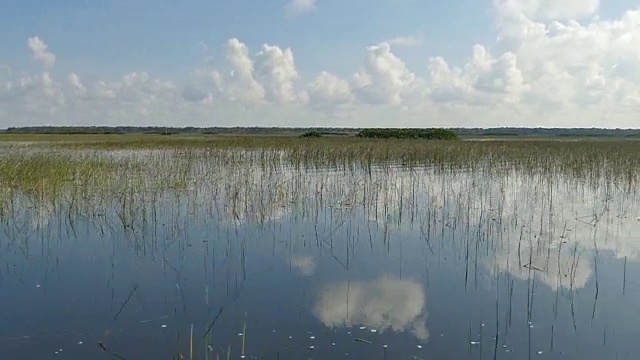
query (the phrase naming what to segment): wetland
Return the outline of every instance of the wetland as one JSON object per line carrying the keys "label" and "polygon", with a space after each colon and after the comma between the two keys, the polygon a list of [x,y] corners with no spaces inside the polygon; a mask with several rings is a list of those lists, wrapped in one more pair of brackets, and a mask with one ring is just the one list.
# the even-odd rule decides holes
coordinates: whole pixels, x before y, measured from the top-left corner
{"label": "wetland", "polygon": [[599,139],[446,141],[383,139],[221,136],[98,135],[0,135],[0,358],[14,359],[460,359],[635,359],[640,351],[640,277],[640,142],[634,140]]}

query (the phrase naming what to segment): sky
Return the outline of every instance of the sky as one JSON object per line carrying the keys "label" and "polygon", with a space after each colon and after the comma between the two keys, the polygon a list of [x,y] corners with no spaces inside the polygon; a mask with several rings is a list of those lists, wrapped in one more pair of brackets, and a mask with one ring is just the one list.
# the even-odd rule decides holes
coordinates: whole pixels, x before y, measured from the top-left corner
{"label": "sky", "polygon": [[59,0],[46,2],[6,1],[0,4],[0,128],[31,125],[240,126],[353,127],[496,127],[500,126],[640,128],[640,0],[447,0],[191,0],[180,3],[168,0]]}

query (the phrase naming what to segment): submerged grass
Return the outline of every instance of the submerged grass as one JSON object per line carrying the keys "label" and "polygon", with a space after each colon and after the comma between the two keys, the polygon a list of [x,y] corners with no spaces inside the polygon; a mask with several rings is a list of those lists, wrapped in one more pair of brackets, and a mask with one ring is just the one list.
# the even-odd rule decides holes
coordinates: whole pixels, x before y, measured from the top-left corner
{"label": "submerged grass", "polygon": [[[124,232],[137,251],[163,255],[166,249],[191,247],[185,228],[199,218],[220,240],[218,254],[226,254],[227,272],[245,272],[247,240],[237,233],[241,224],[256,226],[258,231],[283,219],[296,223],[308,221],[315,224],[309,238],[347,270],[358,241],[381,241],[388,249],[394,229],[409,223],[414,235],[421,236],[432,253],[446,246],[454,247],[465,264],[465,287],[473,282],[478,272],[478,259],[493,257],[489,263],[494,269],[531,282],[531,295],[537,280],[572,290],[584,285],[578,273],[580,254],[575,247],[571,257],[565,256],[571,245],[564,242],[594,236],[598,224],[624,217],[637,201],[637,186],[640,169],[640,142],[616,140],[560,141],[556,140],[431,142],[419,140],[381,140],[336,138],[306,139],[279,137],[236,137],[98,136],[16,137],[0,146],[0,224],[9,237],[8,244],[29,253],[29,230],[58,229],[75,233],[75,221],[83,219],[103,233]],[[197,355],[192,324],[187,346],[190,359]],[[241,345],[234,349],[246,357],[246,312]],[[340,232],[346,233],[346,254],[338,246]],[[360,236],[359,216],[367,220],[362,225],[369,236]],[[231,356],[231,345],[227,345],[226,358]],[[222,308],[208,327],[213,326]],[[295,237],[289,237],[289,250]]]}
{"label": "submerged grass", "polygon": [[[289,137],[182,137],[101,135],[97,136],[44,136],[12,137],[12,142],[4,142],[0,156],[0,209],[19,194],[42,199],[64,199],[68,203],[76,204],[116,199],[120,207],[121,218],[133,217],[137,205],[136,195],[145,194],[145,201],[155,201],[169,191],[178,195],[196,191],[206,185],[216,193],[228,196],[236,213],[251,208],[254,195],[259,197],[259,206],[282,203],[281,199],[296,200],[306,173],[317,170],[339,172],[348,178],[360,173],[371,174],[378,171],[388,172],[394,169],[427,169],[444,174],[464,173],[477,174],[489,179],[517,171],[531,177],[541,176],[548,179],[561,177],[573,179],[595,187],[606,183],[608,187],[631,189],[637,184],[640,168],[640,142],[616,140],[600,141],[569,141],[547,140],[525,141],[470,141],[448,142],[413,140],[375,140],[334,138],[304,139]],[[351,193],[345,191],[344,196],[352,197]],[[369,182],[361,186],[376,186]]]}
{"label": "submerged grass", "polygon": [[0,161],[0,176],[3,186],[12,187],[18,186],[27,191],[37,191],[44,186],[56,188],[70,181],[82,181],[94,178],[98,175],[127,168],[120,163],[106,159],[94,157],[82,158],[56,156],[55,154],[42,153],[37,155],[8,157]]}
{"label": "submerged grass", "polygon": [[294,188],[307,172],[319,170],[337,171],[347,176],[362,172],[370,175],[376,171],[427,169],[445,174],[460,173],[480,174],[488,178],[516,171],[530,176],[565,177],[598,187],[603,181],[612,187],[631,189],[637,183],[640,170],[640,142],[631,140],[588,140],[462,141],[386,140],[347,138],[302,139],[293,137],[268,137],[116,135],[0,135],[0,211],[17,193],[43,199],[59,199],[63,197],[70,203],[116,199],[122,204],[121,216],[134,215],[134,194],[146,194],[155,201],[168,191],[177,194],[195,191],[205,185],[229,196],[235,207],[250,208],[251,188],[257,186],[271,194],[261,200],[261,205],[276,201],[282,193],[295,194]]}
{"label": "submerged grass", "polygon": [[192,160],[194,153],[205,153],[209,156],[230,162],[241,160],[250,161],[253,165],[272,166],[274,162],[282,161],[296,166],[346,166],[356,164],[372,165],[391,164],[410,166],[458,166],[473,168],[489,163],[493,166],[518,165],[538,168],[561,166],[578,173],[600,168],[603,163],[609,168],[630,170],[640,167],[640,142],[632,140],[504,140],[451,142],[447,141],[428,141],[416,139],[367,139],[339,137],[330,137],[318,139],[302,139],[294,137],[240,136],[183,136],[135,135],[5,135],[0,137],[0,144],[28,143],[32,147],[90,151],[178,150],[183,161]]}

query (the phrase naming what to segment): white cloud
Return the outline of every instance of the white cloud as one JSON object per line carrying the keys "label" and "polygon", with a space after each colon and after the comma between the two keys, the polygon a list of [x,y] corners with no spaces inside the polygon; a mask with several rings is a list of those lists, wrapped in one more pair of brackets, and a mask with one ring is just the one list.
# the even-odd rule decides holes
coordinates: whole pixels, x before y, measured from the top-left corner
{"label": "white cloud", "polygon": [[72,73],[68,75],[68,83],[71,87],[75,93],[76,97],[83,97],[87,94],[87,90],[86,88],[82,83],[78,74],[74,73]]}
{"label": "white cloud", "polygon": [[[639,88],[636,84],[640,81],[640,11],[629,11],[618,21],[594,20],[590,23],[583,25],[575,21],[552,21],[547,23],[532,20],[524,13],[512,12],[498,18],[500,29],[497,49],[504,52],[495,58],[484,46],[476,45],[471,59],[462,67],[455,67],[448,64],[445,59],[437,57],[430,60],[430,76],[429,81],[431,98],[436,102],[483,106],[503,104],[515,104],[522,110],[533,114],[543,112],[547,116],[565,117],[562,126],[583,125],[587,124],[571,123],[566,118],[567,114],[574,116],[583,111],[599,109],[601,113],[625,113],[628,118],[624,126],[632,126],[631,113],[640,106],[638,101]],[[592,123],[596,121],[593,113],[582,120]],[[598,126],[609,126],[606,122]]]}
{"label": "white cloud", "polygon": [[353,90],[358,99],[364,103],[375,104],[399,105],[409,98],[415,95],[421,85],[420,81],[414,73],[408,70],[405,63],[391,52],[391,46],[387,43],[382,43],[368,48],[364,68],[353,76]]}
{"label": "white cloud", "polygon": [[383,331],[389,329],[395,332],[409,331],[421,341],[428,341],[429,333],[426,324],[427,315],[426,306],[426,295],[422,284],[414,281],[387,277],[383,277],[376,280],[356,282],[340,282],[327,285],[320,290],[313,309],[314,315],[328,327],[343,327],[368,326],[379,331]]}
{"label": "white cloud", "polygon": [[192,102],[204,104],[209,104],[213,103],[214,99],[212,93],[207,93],[194,86],[186,86],[183,90],[181,94],[182,98],[187,101]]}
{"label": "white cloud", "polygon": [[400,36],[390,39],[383,41],[393,46],[404,47],[414,47],[422,45],[424,41],[422,34],[414,34],[412,35]]}
{"label": "white cloud", "polygon": [[530,86],[526,83],[522,73],[518,66],[518,58],[516,54],[506,51],[500,58],[496,59],[481,44],[473,47],[473,58],[462,68],[451,68],[445,60],[439,57],[431,59],[429,65],[431,85],[431,95],[433,100],[437,102],[449,102],[487,105],[498,102],[511,103],[519,102],[522,94],[530,90]]}
{"label": "white cloud", "polygon": [[266,92],[266,97],[268,101],[277,102],[293,102],[296,98],[293,82],[298,76],[292,51],[288,49],[283,50],[276,46],[271,46],[264,44],[262,50],[256,54],[256,70],[255,68],[256,77],[263,86]]}
{"label": "white cloud", "polygon": [[316,10],[316,0],[293,0],[286,5],[285,6],[285,11],[288,16],[298,16]]}
{"label": "white cloud", "polygon": [[[228,40],[226,57],[231,70],[225,77],[220,71],[207,68],[202,68],[195,71],[193,77],[197,85],[213,87],[209,93],[213,96],[218,96],[228,100],[249,105],[266,104],[264,103],[280,104],[298,101],[304,102],[307,95],[303,92],[296,92],[294,82],[299,78],[292,50],[264,44],[259,52],[252,57],[247,46],[236,38]],[[193,96],[193,91],[189,91]]]}
{"label": "white cloud", "polygon": [[35,36],[28,39],[28,47],[31,51],[34,59],[39,62],[47,69],[52,68],[56,61],[56,55],[47,50],[48,47],[39,37]]}
{"label": "white cloud", "polygon": [[[353,71],[351,76],[328,69],[314,73],[304,67],[305,61],[295,57],[295,50],[265,43],[253,53],[240,39],[232,38],[226,44],[226,54],[211,54],[217,61],[208,61],[194,71],[192,78],[173,81],[152,78],[143,71],[120,79],[100,78],[90,81],[77,71],[61,84],[55,82],[56,73],[51,70],[57,59],[38,36],[28,40],[33,58],[43,65],[45,74],[25,74],[18,70],[3,76],[0,94],[4,103],[13,102],[4,112],[8,123],[24,110],[42,107],[42,118],[30,117],[35,123],[93,118],[95,122],[117,121],[136,124],[138,108],[144,108],[149,117],[172,119],[178,125],[186,118],[195,125],[208,125],[214,113],[222,122],[272,126],[292,125],[363,126],[388,126],[391,119],[399,118],[396,126],[595,126],[638,127],[637,114],[640,109],[640,10],[627,11],[616,20],[566,20],[580,13],[593,13],[594,3],[578,8],[575,2],[551,6],[545,16],[535,14],[544,8],[545,1],[495,1],[497,33],[494,45],[478,44],[471,48],[467,60],[456,62],[437,56],[424,59],[423,66],[412,68],[392,50],[392,44],[398,46],[418,43],[411,36],[399,37],[362,50],[363,58],[360,68]],[[55,106],[57,117],[44,110]],[[80,98],[87,105],[83,108],[74,102]],[[43,102],[45,98],[58,99],[51,104]],[[129,106],[137,109],[130,112],[122,111]],[[110,101],[112,109],[105,106]]]}
{"label": "white cloud", "polygon": [[75,73],[71,73],[70,75],[69,73],[68,80],[69,84],[75,88],[79,89],[83,89],[84,87],[81,82],[79,76]]}
{"label": "white cloud", "polygon": [[318,104],[322,106],[334,106],[347,104],[353,101],[353,96],[350,85],[347,81],[327,72],[321,72],[308,86],[308,91],[309,99],[312,104]]}
{"label": "white cloud", "polygon": [[265,89],[254,77],[254,64],[252,60],[249,56],[247,45],[234,38],[228,41],[227,48],[227,58],[232,68],[231,73],[226,77],[224,85],[222,85],[225,94],[230,100],[234,101],[238,100],[256,103],[263,101],[265,96]]}
{"label": "white cloud", "polygon": [[557,19],[574,19],[593,14],[599,9],[600,4],[600,0],[564,0],[560,1],[556,0],[493,0],[498,10],[504,13],[521,13],[533,19],[540,19],[544,20]]}

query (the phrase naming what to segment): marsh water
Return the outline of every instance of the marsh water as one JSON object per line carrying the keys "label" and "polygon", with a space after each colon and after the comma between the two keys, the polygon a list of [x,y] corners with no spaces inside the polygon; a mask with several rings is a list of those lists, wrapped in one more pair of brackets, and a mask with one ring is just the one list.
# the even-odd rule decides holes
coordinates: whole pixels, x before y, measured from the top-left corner
{"label": "marsh water", "polygon": [[73,188],[45,196],[16,191],[2,201],[0,244],[0,358],[9,359],[259,359],[637,359],[640,352],[640,204],[636,184],[603,175],[586,178],[560,172],[504,168],[498,170],[384,166],[319,168],[292,166],[221,165],[205,171],[197,162],[188,164],[190,175],[172,186],[150,187],[169,168],[135,181],[124,176],[110,191],[86,189],[75,194]]}

